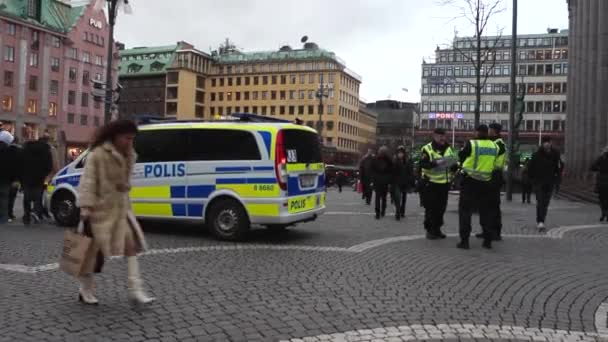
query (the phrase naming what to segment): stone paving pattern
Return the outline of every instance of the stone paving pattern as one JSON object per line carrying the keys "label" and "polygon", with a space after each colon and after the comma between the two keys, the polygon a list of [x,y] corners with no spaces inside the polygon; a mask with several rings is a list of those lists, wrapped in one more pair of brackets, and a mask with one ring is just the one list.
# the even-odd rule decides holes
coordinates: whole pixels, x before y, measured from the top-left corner
{"label": "stone paving pattern", "polygon": [[[472,241],[472,251],[455,249],[456,238],[437,241],[420,239],[386,244],[357,253],[328,249],[233,249],[151,254],[141,257],[146,286],[159,300],[146,308],[132,308],[126,300],[126,267],[121,259],[108,261],[105,272],[98,277],[99,307],[83,306],[76,301],[77,283],[57,270],[30,274],[0,271],[0,341],[273,341],[301,339],[305,341],[442,340],[600,340],[595,325],[595,313],[602,303],[608,301],[608,265],[607,260],[608,230],[607,226],[567,233],[562,239],[538,238],[507,238],[490,251],[481,249],[479,241]],[[238,244],[216,241],[196,225],[181,225],[145,222],[144,227],[152,249],[202,246],[238,246],[242,245],[336,247],[346,248],[372,240],[422,233],[422,218],[416,195],[410,196],[406,221],[396,222],[391,216],[377,222],[371,214],[371,208],[361,204],[356,194],[349,191],[341,194],[332,191],[328,196],[329,212],[319,220],[278,235],[262,230],[252,231],[248,242]],[[42,265],[57,262],[63,229],[48,225],[24,227],[18,224],[0,226],[0,264]],[[599,223],[596,206],[555,200],[549,215],[549,227]],[[504,234],[535,235],[533,205],[510,203],[504,206]],[[446,232],[457,233],[457,196],[450,196]]]}

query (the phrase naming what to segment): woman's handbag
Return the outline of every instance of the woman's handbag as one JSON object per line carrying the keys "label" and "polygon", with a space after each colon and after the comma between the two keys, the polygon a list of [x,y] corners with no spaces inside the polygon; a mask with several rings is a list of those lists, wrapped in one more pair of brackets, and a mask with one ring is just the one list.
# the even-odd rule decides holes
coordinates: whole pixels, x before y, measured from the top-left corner
{"label": "woman's handbag", "polygon": [[87,252],[92,242],[92,238],[84,234],[86,226],[89,224],[88,221],[81,221],[76,231],[70,230],[66,230],[64,234],[64,240],[62,253],[59,264],[60,269],[66,273],[75,277],[82,275],[83,268]]}

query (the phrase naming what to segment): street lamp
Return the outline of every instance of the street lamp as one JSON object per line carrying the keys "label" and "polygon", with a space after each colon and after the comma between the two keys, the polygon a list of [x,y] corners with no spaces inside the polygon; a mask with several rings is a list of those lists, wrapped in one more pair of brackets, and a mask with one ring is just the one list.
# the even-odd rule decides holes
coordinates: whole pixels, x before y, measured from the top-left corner
{"label": "street lamp", "polygon": [[118,9],[122,9],[125,14],[132,14],[132,9],[129,3],[130,0],[97,0],[95,6],[95,10],[100,11],[103,7],[105,1],[107,4],[107,11],[109,28],[108,47],[106,76],[105,113],[104,119],[105,123],[111,121],[112,117],[112,99],[113,95],[112,76],[113,56],[114,40],[114,27],[116,22],[116,18],[118,13]]}
{"label": "street lamp", "polygon": [[319,106],[318,110],[319,116],[319,120],[317,125],[317,129],[319,136],[320,139],[323,144],[324,140],[322,136],[323,124],[322,118],[323,114],[323,98],[329,98],[329,85],[325,85],[324,82],[323,78],[323,74],[321,74],[320,77],[320,81],[319,88],[316,93],[316,96],[319,100]]}

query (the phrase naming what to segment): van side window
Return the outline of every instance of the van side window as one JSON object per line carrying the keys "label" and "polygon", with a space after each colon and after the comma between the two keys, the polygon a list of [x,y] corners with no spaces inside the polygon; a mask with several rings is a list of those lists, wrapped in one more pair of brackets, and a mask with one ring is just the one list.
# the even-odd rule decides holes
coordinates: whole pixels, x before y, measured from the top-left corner
{"label": "van side window", "polygon": [[251,132],[239,130],[215,129],[189,129],[190,141],[187,153],[187,160],[194,161],[208,160],[212,161],[243,160],[261,160],[261,156],[256,139]]}
{"label": "van side window", "polygon": [[185,130],[168,129],[162,130],[140,131],[136,138],[135,145],[135,149],[138,156],[137,163],[158,162],[167,162],[182,161],[186,160],[185,150],[186,146],[187,138],[185,134]]}
{"label": "van side window", "polygon": [[86,163],[87,156],[84,156],[77,164],[75,168],[77,169],[81,169],[84,168],[84,167]]}

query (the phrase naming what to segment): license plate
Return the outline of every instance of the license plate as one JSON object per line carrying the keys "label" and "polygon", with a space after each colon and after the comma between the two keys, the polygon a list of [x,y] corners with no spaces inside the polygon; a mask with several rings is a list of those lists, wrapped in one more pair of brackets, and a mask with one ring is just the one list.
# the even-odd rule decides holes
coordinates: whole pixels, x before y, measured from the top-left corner
{"label": "license plate", "polygon": [[310,188],[315,186],[316,176],[317,175],[302,175],[299,177],[300,181],[300,186],[303,188]]}

